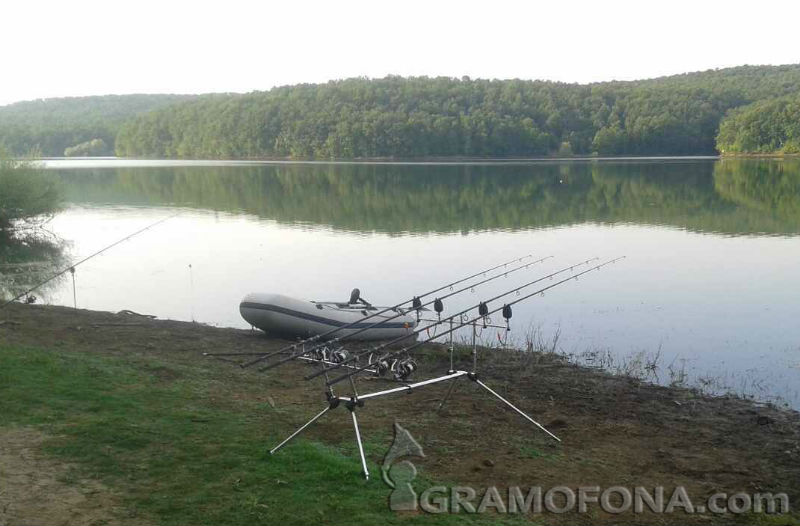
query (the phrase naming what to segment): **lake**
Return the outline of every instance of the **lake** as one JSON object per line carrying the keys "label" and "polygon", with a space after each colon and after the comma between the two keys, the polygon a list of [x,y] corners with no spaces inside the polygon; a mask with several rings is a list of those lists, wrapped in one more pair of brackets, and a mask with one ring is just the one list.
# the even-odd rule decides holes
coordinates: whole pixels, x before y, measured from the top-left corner
{"label": "lake", "polygon": [[[391,304],[526,253],[553,259],[445,302],[446,312],[453,312],[534,278],[592,257],[628,256],[625,260],[562,285],[515,308],[511,335],[519,343],[529,334],[548,342],[558,335],[557,348],[582,362],[630,372],[661,383],[683,380],[712,392],[730,392],[800,407],[800,161],[684,159],[606,161],[415,164],[201,162],[97,160],[58,160],[45,163],[62,181],[68,204],[46,227],[51,233],[15,247],[1,268],[4,292],[17,290],[159,220],[167,220],[76,268],[74,297],[69,273],[36,293],[39,302],[110,311],[126,309],[167,318],[234,327],[248,327],[238,314],[238,301],[250,291],[275,291],[307,299],[345,300],[354,286],[373,304]],[[496,331],[487,330],[483,341],[496,341]]]}

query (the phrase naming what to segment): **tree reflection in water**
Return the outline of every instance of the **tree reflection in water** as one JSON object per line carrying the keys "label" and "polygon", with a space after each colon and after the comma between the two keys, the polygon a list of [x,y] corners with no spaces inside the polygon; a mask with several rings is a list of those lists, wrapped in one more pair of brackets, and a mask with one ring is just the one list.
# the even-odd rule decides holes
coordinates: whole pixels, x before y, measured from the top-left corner
{"label": "tree reflection in water", "polygon": [[[65,242],[46,230],[39,228],[16,233],[7,232],[0,230],[0,299],[4,302],[23,293],[48,279],[69,264],[65,251]],[[39,288],[31,295],[44,296],[67,276],[63,275]]]}

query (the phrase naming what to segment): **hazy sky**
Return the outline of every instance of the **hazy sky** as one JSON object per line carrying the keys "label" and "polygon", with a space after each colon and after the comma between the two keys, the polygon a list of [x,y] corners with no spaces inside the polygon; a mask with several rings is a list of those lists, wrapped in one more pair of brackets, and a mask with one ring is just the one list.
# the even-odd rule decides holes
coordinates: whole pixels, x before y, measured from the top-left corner
{"label": "hazy sky", "polygon": [[358,76],[381,77],[388,74],[498,78],[548,79],[580,83],[616,79],[625,80],[745,64],[800,63],[800,0],[787,1],[621,0],[518,2],[500,0],[468,1],[359,1],[333,0],[314,2],[301,0],[269,1],[75,0],[4,0],[0,8],[0,104],[37,98],[122,93],[188,93],[265,90],[272,86]]}

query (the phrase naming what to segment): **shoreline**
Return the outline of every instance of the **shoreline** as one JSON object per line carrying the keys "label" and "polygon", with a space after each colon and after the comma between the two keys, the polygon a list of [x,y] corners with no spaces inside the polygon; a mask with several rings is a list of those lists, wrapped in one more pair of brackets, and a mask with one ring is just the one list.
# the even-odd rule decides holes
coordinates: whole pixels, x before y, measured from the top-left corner
{"label": "shoreline", "polygon": [[800,153],[723,153],[719,155],[719,160],[732,159],[793,159],[800,158]]}
{"label": "shoreline", "polygon": [[[436,156],[412,158],[375,157],[365,158],[315,159],[275,158],[271,157],[259,158],[160,158],[138,157],[44,157],[35,161],[45,163],[45,168],[49,168],[48,163],[76,164],[93,162],[106,164],[121,163],[125,166],[137,163],[148,165],[162,163],[170,163],[190,165],[238,164],[245,165],[272,164],[349,165],[498,165],[563,163],[576,162],[584,163],[599,162],[643,162],[650,161],[669,162],[718,160],[722,157],[717,155],[654,156],[590,156],[552,157],[444,157]],[[57,168],[69,166],[51,166]]]}
{"label": "shoreline", "polygon": [[[546,486],[590,484],[608,487],[619,485],[685,487],[693,498],[720,492],[758,491],[785,492],[794,503],[800,500],[800,413],[738,398],[705,396],[692,389],[660,386],[568,363],[556,355],[481,349],[478,368],[483,380],[563,439],[557,444],[463,380],[441,414],[434,410],[447,388],[445,384],[368,403],[358,414],[364,435],[381,442],[368,461],[379,463],[389,443],[394,420],[411,430],[425,449],[427,458],[415,463],[427,477],[485,488],[487,480],[501,487],[536,483]],[[310,366],[293,361],[274,373],[262,374],[203,357],[203,352],[275,350],[287,343],[253,331],[212,327],[194,323],[150,319],[139,315],[81,310],[64,307],[13,304],[0,311],[0,349],[44,349],[61,356],[97,356],[107,360],[138,363],[144,372],[172,378],[164,369],[188,368],[214,380],[214,404],[248,400],[254,396],[275,407],[296,407],[285,413],[262,413],[245,417],[275,428],[294,429],[323,405],[322,386],[302,381]],[[341,413],[308,431],[308,439],[352,451],[352,428]],[[412,380],[417,381],[439,375],[449,365],[439,346],[428,346],[416,357],[420,367]],[[590,517],[594,523],[608,524],[629,521],[658,524],[665,518],[656,514],[619,515],[599,514]],[[731,515],[680,514],[686,524],[730,524]],[[358,381],[360,393],[378,391],[397,384],[366,376]],[[581,515],[544,516],[548,523],[576,523]],[[242,389],[247,382],[258,383],[260,395]],[[459,354],[460,367],[468,367],[469,353]],[[358,470],[357,457],[350,457],[354,476]],[[755,515],[741,516],[753,523]]]}

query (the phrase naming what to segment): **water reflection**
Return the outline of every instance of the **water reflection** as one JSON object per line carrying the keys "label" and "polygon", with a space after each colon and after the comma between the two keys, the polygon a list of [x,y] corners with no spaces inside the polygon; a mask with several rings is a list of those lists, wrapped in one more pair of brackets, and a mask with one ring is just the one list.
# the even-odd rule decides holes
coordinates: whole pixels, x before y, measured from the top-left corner
{"label": "water reflection", "polygon": [[181,206],[222,211],[244,212],[287,224],[308,223],[344,230],[391,233],[444,233],[491,230],[514,230],[586,223],[631,223],[673,226],[694,231],[741,235],[760,233],[791,235],[800,233],[800,161],[766,161],[728,160],[721,162],[556,163],[529,165],[282,165],[165,167],[64,170],[58,173],[65,180],[68,200],[77,203],[165,206]]}
{"label": "water reflection", "polygon": [[[65,244],[63,240],[45,230],[37,229],[20,234],[13,234],[8,232],[0,231],[0,301],[6,301],[23,293],[49,278],[68,265],[65,253]],[[32,293],[40,296],[47,295],[50,290],[57,288],[61,279],[54,280]]]}
{"label": "water reflection", "polygon": [[791,159],[786,161],[764,160],[727,160],[716,164],[714,172],[714,187],[720,196],[743,207],[785,220],[788,228],[791,224],[798,229],[800,220],[800,159]]}

